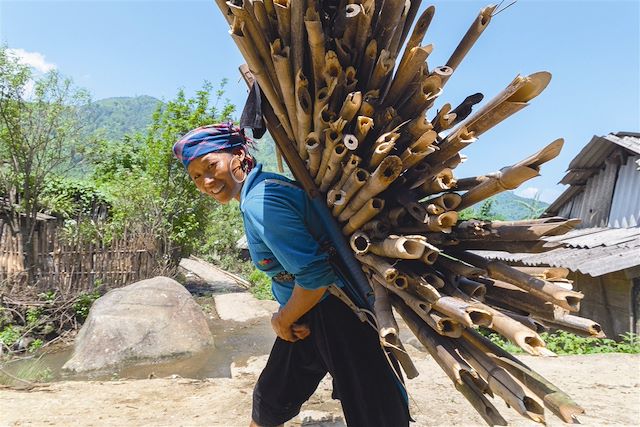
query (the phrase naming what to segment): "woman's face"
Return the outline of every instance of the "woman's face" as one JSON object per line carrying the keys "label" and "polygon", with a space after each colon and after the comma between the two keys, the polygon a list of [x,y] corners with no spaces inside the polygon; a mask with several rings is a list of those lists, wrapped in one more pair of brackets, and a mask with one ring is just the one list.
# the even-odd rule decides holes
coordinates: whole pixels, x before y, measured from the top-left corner
{"label": "woman's face", "polygon": [[244,152],[235,153],[223,152],[212,152],[197,158],[190,162],[187,168],[189,174],[199,191],[213,198],[217,201],[224,204],[228,203],[232,199],[240,200],[240,192],[242,188],[242,182],[237,181],[244,181],[245,173],[241,166],[244,159]]}

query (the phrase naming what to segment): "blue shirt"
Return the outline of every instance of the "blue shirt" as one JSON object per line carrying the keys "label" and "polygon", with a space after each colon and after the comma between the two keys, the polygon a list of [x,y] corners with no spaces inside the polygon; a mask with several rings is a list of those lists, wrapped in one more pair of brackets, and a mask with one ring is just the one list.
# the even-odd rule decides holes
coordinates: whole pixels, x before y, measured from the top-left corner
{"label": "blue shirt", "polygon": [[[329,240],[318,216],[306,194],[296,183],[283,176],[262,171],[262,165],[258,164],[249,173],[242,188],[240,205],[250,254],[255,266],[272,278],[272,293],[281,305],[285,305],[291,296],[295,283],[306,289],[316,289],[333,284],[342,287],[342,283],[336,275],[328,260],[328,254],[322,248]],[[287,272],[295,275],[295,281],[281,281],[273,277],[282,272]]]}

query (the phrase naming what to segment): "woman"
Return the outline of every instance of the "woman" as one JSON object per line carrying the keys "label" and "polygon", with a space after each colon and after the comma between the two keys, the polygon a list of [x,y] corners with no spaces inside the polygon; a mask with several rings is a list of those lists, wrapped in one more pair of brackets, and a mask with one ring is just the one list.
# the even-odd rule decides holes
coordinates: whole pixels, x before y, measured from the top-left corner
{"label": "woman", "polygon": [[277,337],[266,365],[254,389],[251,426],[279,426],[298,414],[301,406],[313,393],[328,371],[333,377],[334,397],[340,399],[347,424],[351,426],[407,426],[409,419],[406,396],[395,372],[388,363],[391,359],[381,348],[377,332],[366,323],[361,322],[346,304],[327,292],[329,286],[343,287],[330,264],[327,253],[323,249],[328,242],[317,213],[304,192],[295,182],[276,174],[264,172],[249,153],[244,132],[230,124],[217,124],[196,129],[188,133],[174,145],[174,154],[182,162],[199,190],[223,204],[235,199],[239,201],[251,257],[256,267],[272,277],[272,291],[281,308],[273,316],[271,322]]}

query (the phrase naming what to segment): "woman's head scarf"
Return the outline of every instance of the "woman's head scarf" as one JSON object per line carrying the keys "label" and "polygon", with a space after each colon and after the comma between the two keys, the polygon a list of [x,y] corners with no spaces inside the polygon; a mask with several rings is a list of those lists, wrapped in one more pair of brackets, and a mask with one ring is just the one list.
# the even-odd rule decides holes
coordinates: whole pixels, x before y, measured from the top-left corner
{"label": "woman's head scarf", "polygon": [[200,127],[190,131],[174,144],[173,151],[176,158],[182,162],[185,168],[195,159],[211,152],[226,151],[236,148],[241,148],[245,153],[249,159],[248,170],[253,166],[253,160],[247,151],[247,145],[252,141],[244,135],[244,131],[230,123],[219,123]]}

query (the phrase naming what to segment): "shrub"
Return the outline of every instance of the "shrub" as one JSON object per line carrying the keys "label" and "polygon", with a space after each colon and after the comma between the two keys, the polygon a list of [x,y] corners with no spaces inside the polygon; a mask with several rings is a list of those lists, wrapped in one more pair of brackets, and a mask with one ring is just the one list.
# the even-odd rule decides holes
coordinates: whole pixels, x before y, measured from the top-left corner
{"label": "shrub", "polygon": [[257,299],[266,300],[274,300],[271,290],[271,279],[263,272],[257,269],[253,269],[255,270],[249,275],[248,281],[254,286],[249,290]]}

